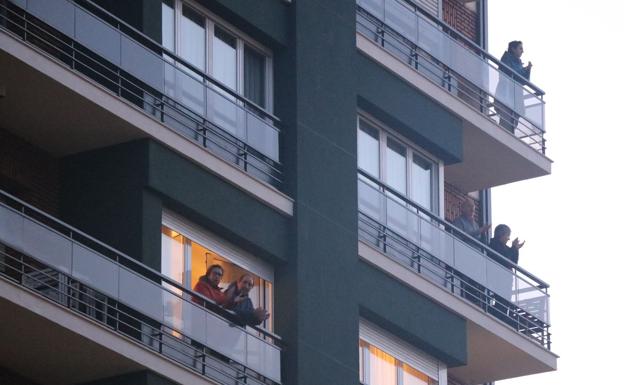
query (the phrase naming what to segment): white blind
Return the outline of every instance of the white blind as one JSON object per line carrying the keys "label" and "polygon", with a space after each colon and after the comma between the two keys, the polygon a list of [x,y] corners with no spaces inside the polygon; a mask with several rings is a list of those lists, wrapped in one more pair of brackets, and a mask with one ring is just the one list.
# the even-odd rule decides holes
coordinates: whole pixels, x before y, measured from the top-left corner
{"label": "white blind", "polygon": [[180,233],[195,242],[223,256],[233,263],[272,283],[274,282],[274,275],[273,270],[269,264],[228,242],[220,238],[199,226],[168,210],[163,210],[162,217],[162,224],[171,229]]}
{"label": "white blind", "polygon": [[403,362],[424,373],[435,380],[442,382],[440,378],[440,370],[446,367],[436,359],[423,352],[417,348],[384,331],[373,324],[361,318],[359,330],[361,339],[383,350]]}

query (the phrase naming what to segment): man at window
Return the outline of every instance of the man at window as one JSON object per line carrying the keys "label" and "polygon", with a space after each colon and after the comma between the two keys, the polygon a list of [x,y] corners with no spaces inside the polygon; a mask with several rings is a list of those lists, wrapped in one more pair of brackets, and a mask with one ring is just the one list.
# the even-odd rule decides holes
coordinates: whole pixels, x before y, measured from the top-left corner
{"label": "man at window", "polygon": [[453,221],[453,225],[454,225],[464,232],[473,237],[479,239],[482,235],[487,233],[491,226],[490,224],[485,224],[480,227],[474,218],[475,214],[475,208],[474,204],[470,199],[466,199],[461,206],[461,212],[459,216]]}
{"label": "man at window", "polygon": [[227,290],[225,292],[225,296],[232,299],[231,303],[225,306],[227,308],[234,311],[239,316],[241,324],[248,325],[259,325],[271,316],[266,310],[260,307],[254,308],[252,301],[249,297],[249,293],[254,285],[253,277],[249,274],[244,274],[235,282],[231,283]]}
{"label": "man at window", "polygon": [[[228,296],[228,293],[222,291],[219,285],[224,273],[223,268],[219,265],[216,264],[209,267],[205,275],[200,277],[193,290],[201,294],[219,305],[224,306],[229,305],[232,301],[232,297]],[[201,302],[198,298],[193,298],[194,302],[198,303]],[[229,293],[229,295],[233,295],[233,293]]]}

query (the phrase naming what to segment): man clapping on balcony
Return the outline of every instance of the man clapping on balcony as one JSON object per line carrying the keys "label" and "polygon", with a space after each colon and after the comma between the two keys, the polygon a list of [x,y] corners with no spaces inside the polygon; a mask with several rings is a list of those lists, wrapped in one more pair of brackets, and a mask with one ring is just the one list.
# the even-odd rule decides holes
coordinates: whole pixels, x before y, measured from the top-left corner
{"label": "man clapping on balcony", "polygon": [[225,292],[226,297],[232,298],[232,302],[224,307],[234,311],[240,318],[241,323],[247,325],[259,325],[271,316],[266,310],[260,307],[254,308],[252,301],[249,297],[249,293],[254,285],[254,281],[251,275],[246,273],[239,277],[237,281],[230,284],[230,285]]}
{"label": "man clapping on balcony", "polygon": [[490,224],[485,224],[480,227],[474,218],[475,212],[475,208],[474,204],[470,199],[466,199],[461,206],[461,212],[459,216],[451,223],[457,227],[461,230],[474,238],[479,239],[482,235],[487,233],[491,226]]}

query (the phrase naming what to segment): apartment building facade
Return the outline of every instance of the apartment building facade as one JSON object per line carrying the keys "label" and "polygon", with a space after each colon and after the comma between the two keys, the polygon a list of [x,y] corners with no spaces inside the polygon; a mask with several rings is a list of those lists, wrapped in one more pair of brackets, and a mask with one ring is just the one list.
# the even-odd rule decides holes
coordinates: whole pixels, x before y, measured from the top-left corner
{"label": "apartment building facade", "polygon": [[[544,92],[512,71],[487,52],[487,0],[439,0],[0,0],[0,298],[3,348],[0,353],[0,382],[19,384],[462,384],[482,384],[556,369],[557,356],[551,350],[548,284],[452,225],[464,200],[474,201],[480,224],[490,222],[489,188],[549,174],[544,127]],[[271,314],[258,326],[244,326],[233,313],[192,290],[213,263],[222,266],[224,287],[246,273],[254,279],[250,299]]]}

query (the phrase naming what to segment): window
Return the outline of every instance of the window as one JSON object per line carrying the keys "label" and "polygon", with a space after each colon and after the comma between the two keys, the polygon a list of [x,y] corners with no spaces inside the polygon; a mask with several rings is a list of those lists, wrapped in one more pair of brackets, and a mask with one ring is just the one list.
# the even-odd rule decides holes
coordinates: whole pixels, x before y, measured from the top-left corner
{"label": "window", "polygon": [[365,320],[360,320],[359,354],[360,360],[360,382],[365,385],[431,385],[446,384],[446,366],[427,354],[387,333]]}
{"label": "window", "polygon": [[358,123],[358,168],[372,177],[384,183],[401,195],[406,197],[426,209],[435,213],[439,212],[438,185],[438,164],[429,157],[418,151],[397,136],[383,130],[369,120],[359,116]]}
{"label": "window", "polygon": [[[270,266],[248,254],[225,242],[170,212],[164,212],[163,217],[161,244],[161,272],[186,288],[192,289],[202,275],[206,273],[207,267],[217,264],[223,267],[224,273],[220,286],[225,288],[245,273],[250,273],[254,280],[254,286],[249,296],[255,307],[264,307],[269,313],[273,314],[273,273]],[[262,326],[272,331],[272,318],[269,318]],[[176,309],[170,309],[172,319],[180,319]]]}
{"label": "window", "polygon": [[193,6],[191,2],[185,2],[181,0],[162,0],[162,42],[164,46],[198,69],[209,75],[240,95],[242,95],[264,109],[272,112],[272,91],[271,87],[272,71],[272,62],[270,52],[263,47],[247,38],[243,38],[243,34],[219,21],[217,17],[201,11]]}

